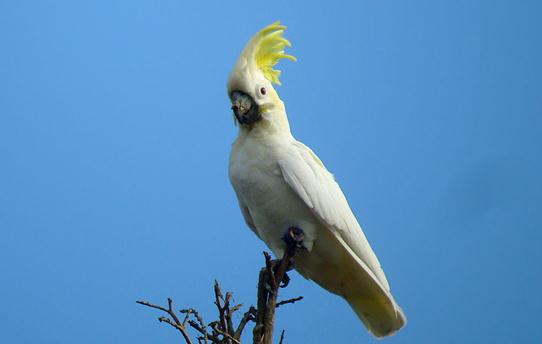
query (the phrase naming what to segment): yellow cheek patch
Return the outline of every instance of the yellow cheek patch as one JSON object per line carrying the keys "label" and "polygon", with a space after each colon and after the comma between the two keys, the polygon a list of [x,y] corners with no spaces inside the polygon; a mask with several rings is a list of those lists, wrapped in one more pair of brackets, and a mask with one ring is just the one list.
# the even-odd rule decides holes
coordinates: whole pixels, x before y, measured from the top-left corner
{"label": "yellow cheek patch", "polygon": [[260,114],[264,113],[270,110],[274,106],[271,104],[263,104],[259,106],[259,110]]}

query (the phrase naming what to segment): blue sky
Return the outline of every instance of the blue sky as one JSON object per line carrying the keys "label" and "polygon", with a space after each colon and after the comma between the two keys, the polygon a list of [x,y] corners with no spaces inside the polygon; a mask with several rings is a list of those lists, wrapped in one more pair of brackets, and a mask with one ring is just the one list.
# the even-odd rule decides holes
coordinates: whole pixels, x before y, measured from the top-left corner
{"label": "blue sky", "polygon": [[[281,62],[282,85],[278,90],[286,105],[294,135],[314,149],[337,178],[385,270],[394,293],[409,319],[407,327],[385,343],[533,343],[541,340],[539,314],[542,304],[542,233],[542,123],[540,17],[542,6],[538,1],[432,1],[274,2],[92,1],[0,1],[0,296],[0,343],[179,343],[179,335],[156,321],[157,313],[134,304],[138,298],[162,303],[170,295],[181,306],[198,308],[209,322],[214,314],[211,302],[213,278],[235,293],[235,299],[248,305],[255,301],[255,283],[264,245],[245,227],[226,173],[230,145],[236,134],[225,89],[227,74],[245,43],[256,30],[278,19],[289,27],[286,35],[299,62]],[[293,280],[283,297],[305,296],[304,302],[278,309],[278,328],[286,328],[286,343],[375,343],[343,301],[293,273]]]}

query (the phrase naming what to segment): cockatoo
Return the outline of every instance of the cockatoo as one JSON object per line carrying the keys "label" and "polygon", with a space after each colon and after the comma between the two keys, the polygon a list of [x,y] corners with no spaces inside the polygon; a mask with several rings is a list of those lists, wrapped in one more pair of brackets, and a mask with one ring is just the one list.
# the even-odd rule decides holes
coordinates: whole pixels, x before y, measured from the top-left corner
{"label": "cockatoo", "polygon": [[233,143],[229,163],[229,177],[237,196],[240,208],[246,224],[270,249],[278,257],[282,257],[285,248],[284,235],[289,228],[297,228],[304,232],[303,249],[296,253],[294,267],[302,276],[313,281],[330,292],[344,298],[367,328],[376,337],[390,336],[406,323],[406,318],[391,293],[388,282],[377,258],[372,250],[343,193],[332,175],[312,150],[294,138],[291,132],[284,105],[272,84],[279,84],[280,71],[272,69],[280,59],[296,60],[293,56],[284,53],[284,49],[291,44],[282,36],[286,27],[276,22],[259,31],[247,44],[237,60],[228,78],[227,91],[232,104],[234,119],[239,128],[238,135]]}

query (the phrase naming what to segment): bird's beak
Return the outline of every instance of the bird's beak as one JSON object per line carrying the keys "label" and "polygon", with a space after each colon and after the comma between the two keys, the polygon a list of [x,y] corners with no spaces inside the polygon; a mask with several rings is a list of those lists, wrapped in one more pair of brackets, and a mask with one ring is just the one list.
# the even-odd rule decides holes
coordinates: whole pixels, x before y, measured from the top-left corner
{"label": "bird's beak", "polygon": [[232,109],[237,120],[241,124],[249,125],[254,123],[261,119],[261,116],[258,105],[251,96],[243,92],[239,91],[233,91],[230,96],[232,105],[231,109]]}

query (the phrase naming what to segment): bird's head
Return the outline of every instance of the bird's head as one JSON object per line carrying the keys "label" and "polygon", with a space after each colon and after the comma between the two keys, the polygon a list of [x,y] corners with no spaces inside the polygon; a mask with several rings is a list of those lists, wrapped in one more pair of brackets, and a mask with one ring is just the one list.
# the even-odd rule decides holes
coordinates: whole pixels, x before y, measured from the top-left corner
{"label": "bird's head", "polygon": [[273,86],[273,84],[280,85],[279,79],[280,71],[272,68],[283,58],[295,61],[295,57],[284,53],[284,48],[291,45],[282,35],[286,27],[281,25],[278,21],[260,30],[252,37],[243,50],[230,73],[227,86],[228,94],[235,119],[242,127],[250,127],[263,120],[276,120],[272,115],[277,112],[284,112],[284,106]]}

